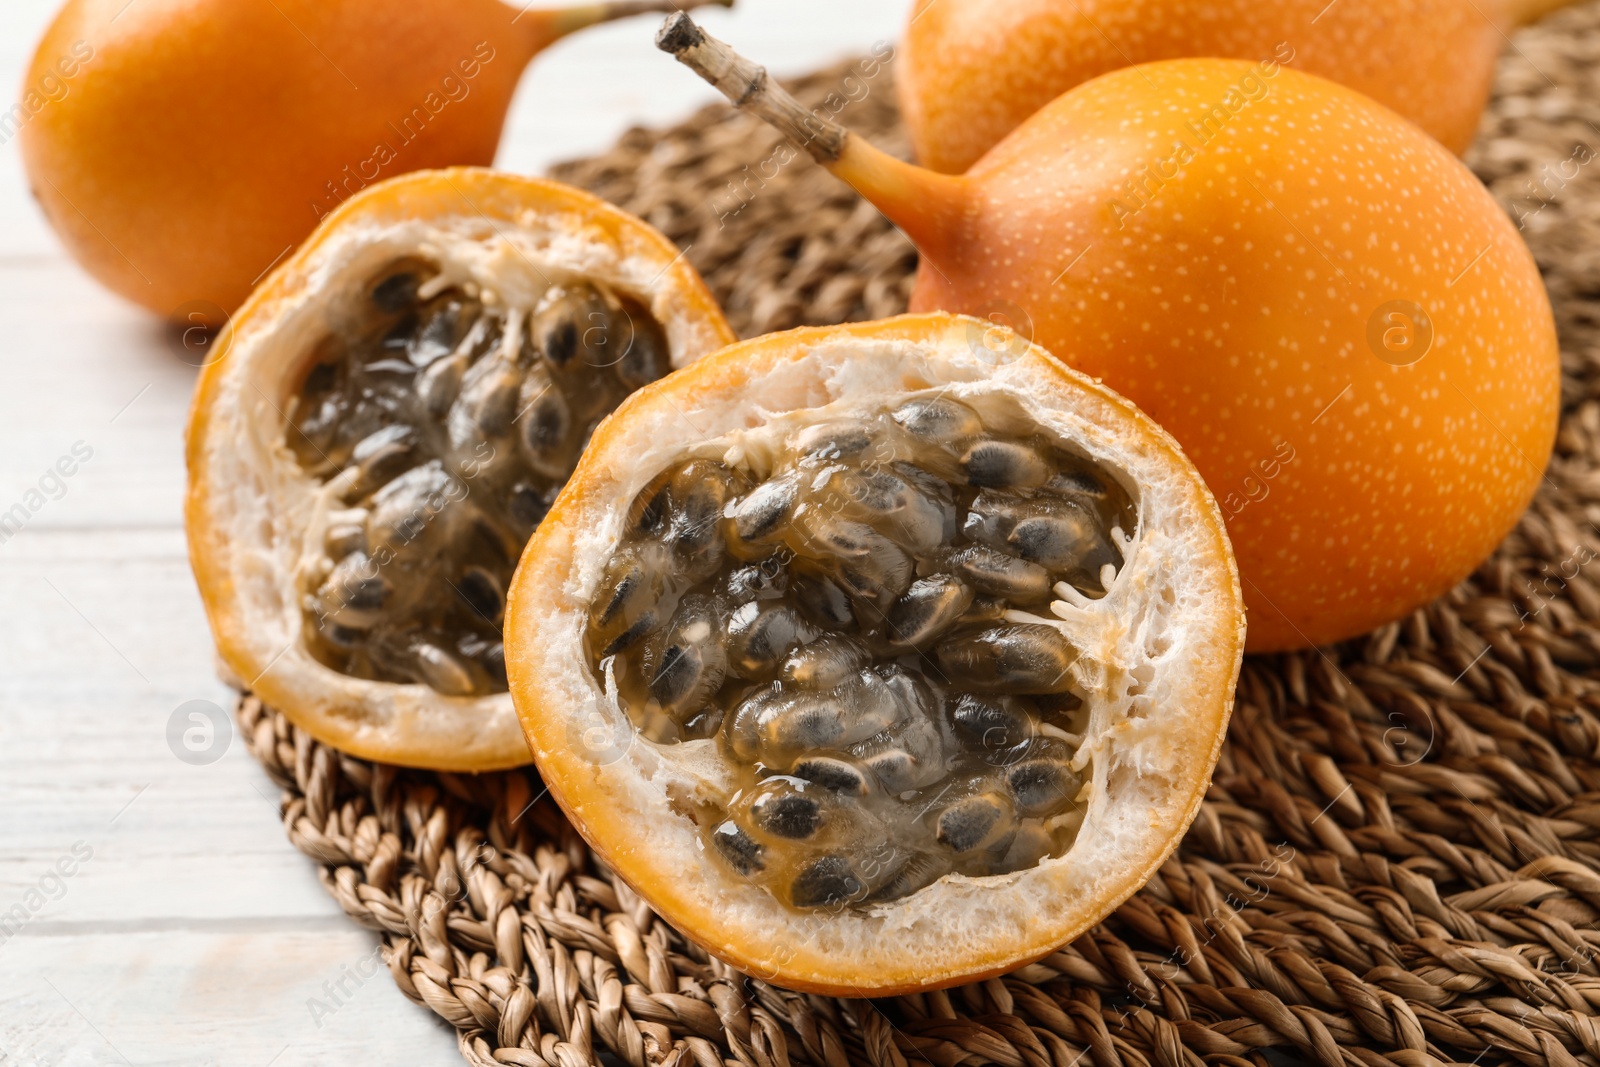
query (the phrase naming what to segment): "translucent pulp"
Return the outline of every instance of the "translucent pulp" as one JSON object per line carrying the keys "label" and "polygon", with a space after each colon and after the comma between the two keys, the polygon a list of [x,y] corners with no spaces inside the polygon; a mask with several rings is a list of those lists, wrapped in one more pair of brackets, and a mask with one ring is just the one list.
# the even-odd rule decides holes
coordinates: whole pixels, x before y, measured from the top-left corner
{"label": "translucent pulp", "polygon": [[422,683],[447,696],[474,696],[506,690],[501,630],[507,583],[525,544],[573,470],[594,426],[630,392],[670,370],[665,334],[639,302],[593,281],[574,280],[551,287],[532,311],[512,311],[436,281],[438,270],[416,258],[393,264],[376,278],[351,329],[324,338],[290,407],[288,442],[302,469],[324,484],[330,500],[319,551],[304,580],[304,629],[309,649],[323,664],[357,678]]}
{"label": "translucent pulp", "polygon": [[1089,715],[1071,669],[1078,654],[1055,626],[1026,620],[1045,613],[1061,582],[1089,599],[1105,595],[1135,532],[1136,510],[1123,486],[1106,471],[1048,438],[1019,413],[993,428],[971,406],[933,395],[870,415],[814,423],[786,435],[774,455],[697,455],[658,475],[632,503],[621,543],[607,565],[589,617],[585,647],[598,681],[610,683],[641,736],[655,743],[713,740],[730,767],[730,790],[706,813],[705,834],[720,860],[798,909],[868,903],[909,895],[951,872],[982,876],[1024,869],[1068,848],[1084,815],[1081,795],[1091,770],[1077,755]]}

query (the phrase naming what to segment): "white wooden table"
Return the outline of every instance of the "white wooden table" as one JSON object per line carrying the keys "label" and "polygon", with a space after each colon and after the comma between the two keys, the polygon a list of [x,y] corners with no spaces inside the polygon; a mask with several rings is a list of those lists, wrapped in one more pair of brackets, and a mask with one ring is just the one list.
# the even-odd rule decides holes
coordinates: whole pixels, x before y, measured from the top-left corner
{"label": "white wooden table", "polygon": [[[0,1067],[155,1064],[297,1067],[302,1064],[448,1064],[458,1059],[451,1030],[400,996],[383,969],[372,972],[376,938],[345,919],[284,835],[277,814],[277,791],[233,737],[218,761],[198,767],[176,759],[166,737],[176,708],[195,699],[229,708],[229,693],[215,678],[210,639],[187,565],[181,522],[181,432],[195,371],[178,358],[160,324],[104,292],[65,258],[30,200],[14,143],[0,150],[0,513],[17,503],[75,445],[93,455],[0,551],[0,915],[21,905],[30,919],[13,938],[0,931]],[[671,122],[715,95],[651,46],[655,23],[642,19],[592,31],[545,54],[522,85],[500,163],[536,172],[555,160],[601,150],[630,124]],[[898,34],[909,0],[740,0],[741,11],[707,13],[706,24],[779,72],[805,70]],[[0,6],[0,106],[7,107],[57,0],[5,0]]]}

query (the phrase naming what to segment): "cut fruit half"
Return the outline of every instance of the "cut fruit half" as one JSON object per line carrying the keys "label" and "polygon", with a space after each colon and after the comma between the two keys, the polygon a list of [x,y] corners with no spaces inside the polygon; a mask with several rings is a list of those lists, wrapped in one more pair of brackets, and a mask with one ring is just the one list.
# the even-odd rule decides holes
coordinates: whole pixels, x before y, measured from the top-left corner
{"label": "cut fruit half", "polygon": [[1137,889],[1175,846],[1197,809],[1220,749],[1242,654],[1245,621],[1233,558],[1215,502],[1174,441],[1128,402],[1012,334],[977,320],[939,314],[783,333],[741,343],[631,396],[603,426],[524,554],[511,589],[505,648],[511,690],[545,783],[593,848],[663,916],[717,957],[767,981],[825,994],[881,996],[1002,973],[1039,958],[1084,931]]}
{"label": "cut fruit half", "polygon": [[481,770],[525,764],[529,757],[506,688],[500,636],[505,592],[521,550],[566,480],[595,426],[631,391],[732,341],[732,334],[699,276],[667,239],[634,217],[569,186],[472,169],[413,174],[375,187],[343,205],[250,299],[221,338],[200,378],[189,425],[187,522],[191,560],[223,661],[238,679],[317,738],[366,759],[451,770]]}

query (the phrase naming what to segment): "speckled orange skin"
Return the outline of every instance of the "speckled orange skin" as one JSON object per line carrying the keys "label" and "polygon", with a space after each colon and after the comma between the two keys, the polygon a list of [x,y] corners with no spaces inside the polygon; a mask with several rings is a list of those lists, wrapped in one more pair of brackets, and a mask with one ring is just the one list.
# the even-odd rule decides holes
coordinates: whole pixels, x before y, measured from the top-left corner
{"label": "speckled orange skin", "polygon": [[1569,0],[1319,0],[979,0],[919,0],[905,34],[898,84],[903,111],[920,161],[947,174],[963,172],[995,143],[1059,94],[1111,70],[1154,60],[1211,56],[1260,60],[1286,44],[1296,69],[1328,77],[1359,90],[1413,120],[1457,154],[1473,141],[1506,33]]}
{"label": "speckled orange skin", "polygon": [[[910,234],[925,254],[911,302],[913,310],[941,309],[1007,318],[1059,357],[1132,398],[1181,442],[1222,504],[1242,574],[1253,650],[1294,648],[1357,635],[1424,604],[1467,575],[1510,529],[1530,499],[1550,454],[1558,415],[1558,355],[1551,310],[1535,264],[1509,220],[1460,161],[1408,123],[1351,90],[1281,67],[1269,78],[1254,63],[1230,60],[1177,60],[1117,71],[1059,97],[959,178],[910,167],[852,137],[833,171],[863,191]],[[1390,300],[1412,300],[1432,316],[1432,348],[1409,366],[1384,361],[1368,343],[1369,319]],[[1173,162],[1175,144],[1197,140],[1184,124],[1220,102],[1253,71],[1265,94],[1244,104],[1180,167]],[[1172,176],[1144,202],[1126,184],[1148,164]]]}
{"label": "speckled orange skin", "polygon": [[[554,14],[530,11],[514,24],[515,9],[492,0],[141,0],[68,0],[38,47],[26,85],[35,88],[80,41],[93,50],[61,99],[47,103],[22,127],[23,156],[35,195],[67,248],[101,283],[164,316],[195,300],[233,310],[262,275],[342,201],[373,182],[418,169],[492,162],[511,95],[528,60],[558,35]],[[391,162],[377,162],[380,144],[394,152]]]}

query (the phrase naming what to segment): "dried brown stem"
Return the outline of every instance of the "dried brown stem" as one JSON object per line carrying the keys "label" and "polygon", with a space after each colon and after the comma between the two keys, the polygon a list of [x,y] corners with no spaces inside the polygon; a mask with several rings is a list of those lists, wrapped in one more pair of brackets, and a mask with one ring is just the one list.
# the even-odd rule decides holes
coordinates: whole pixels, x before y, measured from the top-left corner
{"label": "dried brown stem", "polygon": [[815,115],[769,77],[765,69],[738,54],[727,44],[705,33],[686,13],[679,11],[668,18],[655,38],[658,48],[671,54],[724,94],[734,105],[768,122],[810,153],[815,160],[827,164],[839,160],[850,133],[842,126]]}

